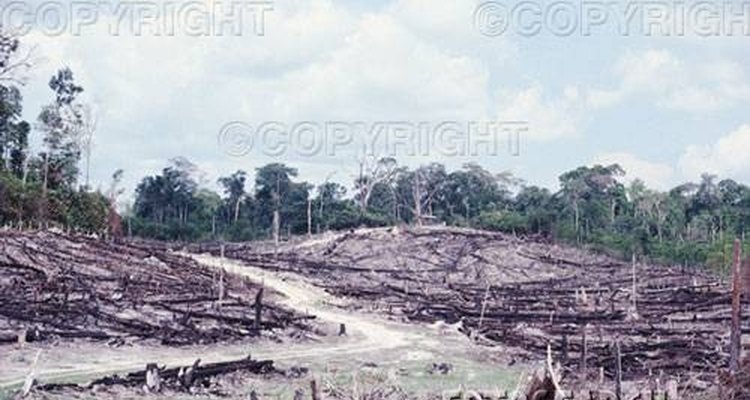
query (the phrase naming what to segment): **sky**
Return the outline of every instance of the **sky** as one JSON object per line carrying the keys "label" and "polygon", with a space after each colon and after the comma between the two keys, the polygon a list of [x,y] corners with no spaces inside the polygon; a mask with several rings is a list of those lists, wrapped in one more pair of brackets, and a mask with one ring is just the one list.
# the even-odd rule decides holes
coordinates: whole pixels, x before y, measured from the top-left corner
{"label": "sky", "polygon": [[[35,67],[27,73],[25,118],[35,120],[40,108],[53,98],[46,82],[59,67],[69,66],[85,90],[82,100],[93,105],[99,114],[91,161],[93,187],[106,188],[114,170],[125,169],[125,186],[130,192],[144,176],[158,173],[175,156],[185,156],[203,171],[206,186],[215,187],[217,177],[242,169],[250,172],[269,162],[282,162],[299,169],[299,178],[317,184],[329,178],[349,185],[359,170],[356,151],[304,154],[292,149],[278,156],[255,149],[239,155],[222,147],[219,134],[228,122],[240,121],[251,129],[271,120],[291,125],[300,121],[403,121],[439,123],[445,121],[525,121],[529,127],[519,135],[519,153],[449,155],[435,150],[420,155],[394,154],[403,164],[412,165],[436,161],[455,169],[472,160],[494,172],[509,171],[530,183],[555,188],[559,174],[582,165],[619,163],[627,171],[626,182],[637,177],[658,190],[699,178],[704,171],[750,183],[750,6],[740,1],[728,1],[742,11],[732,22],[708,20],[709,28],[723,22],[724,31],[705,36],[695,21],[682,20],[670,2],[661,25],[637,26],[624,34],[616,9],[603,23],[579,14],[573,33],[559,33],[562,22],[551,21],[532,34],[522,30],[530,20],[517,17],[480,19],[479,13],[489,4],[475,0],[353,0],[275,0],[263,4],[262,29],[245,19],[241,33],[195,35],[178,30],[174,35],[156,35],[146,29],[137,33],[127,29],[112,36],[113,16],[104,12],[75,32],[71,28],[59,35],[34,25],[22,39],[34,51]],[[547,18],[550,1],[536,3]],[[510,8],[519,2],[495,2],[488,5]],[[504,32],[491,31],[499,26],[483,24],[508,22]],[[213,0],[198,0],[205,5],[216,5]],[[40,132],[31,140],[38,146]]]}

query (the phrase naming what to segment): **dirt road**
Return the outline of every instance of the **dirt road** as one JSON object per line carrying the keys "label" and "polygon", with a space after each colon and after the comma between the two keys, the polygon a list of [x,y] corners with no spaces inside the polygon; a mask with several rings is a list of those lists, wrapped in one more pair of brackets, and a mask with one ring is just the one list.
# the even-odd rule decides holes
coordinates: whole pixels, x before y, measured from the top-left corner
{"label": "dirt road", "polygon": [[[3,389],[20,385],[29,370],[33,355],[41,348],[44,354],[37,366],[36,375],[41,382],[52,380],[80,381],[111,373],[142,369],[147,362],[156,362],[170,366],[190,364],[198,356],[206,363],[232,360],[245,356],[251,351],[253,358],[268,359],[291,365],[305,365],[315,372],[326,370],[333,364],[339,369],[356,369],[364,363],[376,363],[381,366],[395,368],[410,377],[404,386],[417,390],[439,386],[456,388],[459,384],[495,387],[514,384],[517,373],[496,362],[490,350],[474,345],[453,326],[443,324],[419,326],[389,320],[373,314],[349,311],[339,307],[343,301],[331,296],[321,289],[306,282],[300,277],[265,270],[233,261],[205,255],[194,256],[195,259],[207,265],[248,277],[284,295],[283,304],[300,312],[315,315],[319,321],[330,323],[328,338],[318,343],[268,344],[253,346],[233,344],[186,348],[152,347],[109,348],[103,345],[85,344],[83,349],[52,345],[29,345],[22,349],[11,350],[0,359],[0,368],[5,371],[0,379],[0,395]],[[430,364],[448,362],[455,368],[450,376],[435,376],[426,371]],[[346,324],[347,335],[343,338],[336,335],[340,323]]]}
{"label": "dirt road", "polygon": [[[265,270],[210,256],[193,256],[201,263],[219,268],[258,281],[286,296],[282,304],[299,312],[315,315],[318,320],[338,325],[342,323],[346,325],[347,334],[354,337],[353,341],[305,350],[307,356],[325,356],[331,354],[341,355],[343,353],[376,352],[398,348],[417,342],[423,345],[438,345],[438,342],[410,327],[382,319],[376,316],[347,311],[336,307],[341,302],[321,289],[302,281],[299,277],[271,272]],[[285,351],[281,356],[288,356]],[[293,354],[299,354],[298,350]]]}

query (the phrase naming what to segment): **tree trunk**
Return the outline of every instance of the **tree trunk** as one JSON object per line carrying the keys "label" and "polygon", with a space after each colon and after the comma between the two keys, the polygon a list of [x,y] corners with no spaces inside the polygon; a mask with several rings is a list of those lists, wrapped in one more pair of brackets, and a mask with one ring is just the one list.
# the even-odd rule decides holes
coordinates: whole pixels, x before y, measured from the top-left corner
{"label": "tree trunk", "polygon": [[236,224],[238,220],[239,216],[239,211],[241,199],[239,196],[235,203],[234,212],[234,223]]}
{"label": "tree trunk", "polygon": [[307,204],[307,233],[308,237],[312,237],[312,199],[308,197]]}
{"label": "tree trunk", "polygon": [[414,207],[415,219],[418,227],[423,225],[422,216],[422,186],[420,177],[419,173],[415,173],[414,185],[412,189],[412,193],[414,202]]}
{"label": "tree trunk", "polygon": [[255,308],[255,315],[254,326],[257,331],[261,328],[262,320],[262,307],[263,294],[264,290],[262,286],[256,296],[254,308]]}
{"label": "tree trunk", "polygon": [[733,374],[738,372],[740,367],[741,351],[741,290],[741,242],[736,238],[734,245],[734,260],[732,275],[732,315],[730,341],[730,370]]}
{"label": "tree trunk", "polygon": [[273,228],[272,226],[273,234],[273,238],[276,252],[278,250],[280,239],[280,213],[278,209],[275,209],[273,215]]}

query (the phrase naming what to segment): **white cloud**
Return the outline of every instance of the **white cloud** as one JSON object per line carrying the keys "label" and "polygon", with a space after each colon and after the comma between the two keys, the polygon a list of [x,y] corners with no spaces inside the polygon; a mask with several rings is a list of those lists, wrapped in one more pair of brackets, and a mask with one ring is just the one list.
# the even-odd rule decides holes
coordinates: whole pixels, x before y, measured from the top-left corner
{"label": "white cloud", "polygon": [[750,100],[750,86],[740,65],[727,60],[713,60],[687,61],[666,50],[649,50],[641,52],[625,54],[615,65],[613,72],[620,84],[614,89],[594,89],[589,94],[589,103],[593,108],[608,107],[619,103],[630,97],[645,98],[662,108],[685,111],[712,111],[729,108]]}
{"label": "white cloud", "polygon": [[669,188],[674,182],[675,175],[674,170],[670,165],[650,161],[642,159],[632,153],[622,152],[613,152],[611,153],[603,153],[596,156],[591,164],[605,165],[618,164],[624,169],[626,173],[624,181],[630,183],[636,179],[640,179],[649,187],[664,190]]}
{"label": "white cloud", "polygon": [[[265,120],[353,120],[464,121],[493,119],[530,121],[530,130],[525,140],[552,141],[578,135],[585,115],[586,99],[576,85],[557,93],[528,77],[532,84],[518,86],[516,77],[503,75],[494,68],[517,53],[507,39],[481,37],[471,23],[476,0],[437,2],[422,0],[395,0],[381,8],[359,13],[330,0],[292,0],[274,3],[274,10],[266,14],[266,36],[191,37],[179,34],[175,37],[135,36],[124,33],[116,38],[107,33],[111,21],[103,20],[80,36],[46,37],[35,33],[26,38],[48,60],[36,68],[33,84],[28,87],[27,118],[33,119],[38,104],[52,98],[45,82],[55,69],[70,64],[90,99],[102,111],[92,162],[93,178],[104,184],[116,168],[126,168],[126,184],[132,188],[143,175],[158,172],[172,156],[183,155],[206,167],[210,175],[241,168],[249,171],[270,159],[256,158],[228,158],[216,144],[218,131],[227,121],[242,120],[254,125]],[[313,163],[330,170],[341,168],[329,159],[286,160],[291,164]],[[305,171],[319,171],[306,165]]]}
{"label": "white cloud", "polygon": [[709,173],[736,179],[750,179],[750,158],[747,153],[750,148],[750,124],[746,124],[718,139],[715,143],[706,145],[692,145],[687,148],[681,157],[678,165],[684,176],[690,179],[698,179],[702,173]]}
{"label": "white cloud", "polygon": [[529,132],[525,138],[540,141],[547,141],[575,136],[579,131],[579,126],[582,121],[584,108],[583,102],[576,87],[567,87],[559,98],[550,98],[546,96],[541,85],[537,84],[516,92],[505,91],[497,97],[501,99],[498,116],[500,120],[520,120],[529,122]]}

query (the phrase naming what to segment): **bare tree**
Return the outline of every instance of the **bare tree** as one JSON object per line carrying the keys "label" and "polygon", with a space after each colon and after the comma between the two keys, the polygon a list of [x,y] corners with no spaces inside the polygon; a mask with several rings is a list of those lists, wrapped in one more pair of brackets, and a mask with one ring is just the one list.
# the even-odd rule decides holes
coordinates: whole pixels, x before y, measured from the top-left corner
{"label": "bare tree", "polygon": [[415,170],[411,177],[412,212],[415,220],[418,226],[422,226],[424,221],[425,216],[432,216],[432,204],[436,194],[444,187],[445,179],[445,173],[438,164],[433,164],[425,167],[421,167]]}
{"label": "bare tree", "polygon": [[85,158],[85,187],[89,189],[90,179],[90,162],[92,151],[93,137],[98,125],[98,119],[96,111],[88,103],[80,106],[79,110],[80,116],[80,122],[78,132],[78,137],[83,154]]}
{"label": "bare tree", "polygon": [[[113,173],[111,182],[107,192],[108,202],[109,200],[108,215],[108,224],[109,234],[115,237],[121,237],[123,233],[122,230],[122,220],[116,209],[117,209],[117,198],[125,191],[120,186],[124,173],[123,169],[118,169]],[[128,219],[128,237],[131,233],[130,226],[130,216]]]}
{"label": "bare tree", "polygon": [[372,157],[363,157],[359,162],[359,176],[356,182],[356,187],[358,191],[357,199],[359,207],[362,211],[366,210],[369,204],[370,198],[376,185],[387,182],[393,179],[399,171],[396,160],[390,157],[375,159]]}
{"label": "bare tree", "polygon": [[0,25],[0,84],[8,84],[22,86],[27,82],[25,74],[33,65],[33,58],[34,48],[28,49],[24,49],[19,39],[21,35],[16,32],[5,30]]}
{"label": "bare tree", "polygon": [[111,182],[107,192],[107,196],[111,203],[114,204],[119,196],[124,192],[124,189],[120,187],[124,173],[123,169],[118,169],[113,173]]}

